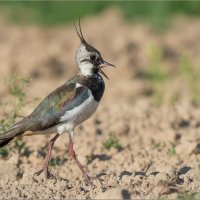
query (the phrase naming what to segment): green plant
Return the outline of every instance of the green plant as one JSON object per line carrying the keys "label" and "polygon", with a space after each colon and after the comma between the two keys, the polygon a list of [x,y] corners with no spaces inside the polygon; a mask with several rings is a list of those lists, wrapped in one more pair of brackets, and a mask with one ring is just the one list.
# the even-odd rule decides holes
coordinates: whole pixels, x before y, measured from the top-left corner
{"label": "green plant", "polygon": [[19,152],[20,154],[22,150],[23,149],[25,148],[25,142],[23,142],[23,141],[18,139],[17,141],[16,139],[14,146],[11,148]]}
{"label": "green plant", "polygon": [[[1,106],[4,110],[6,118],[0,120],[0,133],[2,133],[9,129],[9,127],[15,123],[16,123],[17,118],[20,116],[20,112],[25,103],[26,92],[25,91],[28,86],[30,82],[30,78],[28,77],[22,77],[14,73],[10,79],[6,81],[6,82],[8,89],[10,95],[13,96],[14,106],[12,107],[6,107],[10,105],[7,103],[1,103]],[[9,155],[9,151],[18,151],[19,153],[25,148],[25,144],[22,140],[18,140],[9,148],[4,148],[0,149],[0,153],[1,157],[5,158],[6,157]]]}
{"label": "green plant", "polygon": [[55,158],[51,158],[50,162],[50,166],[56,166],[61,164],[61,161],[59,157],[53,157]]}
{"label": "green plant", "polygon": [[162,62],[163,53],[161,49],[155,45],[151,45],[149,51],[149,65],[146,71],[145,72],[145,79],[146,79],[153,82],[157,82],[164,81],[167,77],[167,73],[165,69],[163,68],[161,64]]}
{"label": "green plant", "polygon": [[9,150],[6,148],[1,148],[0,151],[0,156],[3,158],[7,158],[9,154]]}
{"label": "green plant", "polygon": [[113,147],[119,151],[122,150],[122,146],[119,142],[119,140],[115,137],[117,136],[115,136],[111,133],[110,132],[108,140],[104,143],[104,145],[107,149],[111,149],[109,148]]}
{"label": "green plant", "polygon": [[164,196],[160,196],[159,198],[158,196],[158,200],[166,200],[168,199]]}
{"label": "green plant", "polygon": [[197,195],[197,193],[193,192],[182,192],[178,193],[178,200],[195,200],[199,199]]}
{"label": "green plant", "polygon": [[20,76],[16,73],[14,73],[14,74],[11,79],[10,79],[8,83],[8,87],[9,93],[15,97],[15,106],[13,111],[13,115],[16,116],[17,116],[18,113],[24,105],[25,103],[25,99],[26,93],[25,91],[27,87],[28,87],[31,80],[30,77],[22,77]]}
{"label": "green plant", "polygon": [[169,73],[167,69],[162,63],[163,57],[163,53],[161,49],[155,45],[151,45],[153,46],[150,46],[148,60],[149,60],[149,64],[147,68],[144,72],[143,77],[148,84],[152,89],[153,92],[152,93],[155,103],[159,105],[163,103],[164,99],[164,93],[165,89],[166,81],[169,77]]}
{"label": "green plant", "polygon": [[18,23],[31,23],[43,25],[56,25],[65,24],[75,20],[77,20],[77,16],[80,16],[82,18],[87,15],[92,15],[97,14],[102,11],[111,7],[116,7],[121,10],[127,20],[131,21],[131,20],[149,23],[159,30],[166,27],[168,21],[177,15],[189,15],[200,16],[200,3],[197,1],[186,1],[182,2],[164,1],[148,1],[142,2],[138,1],[132,2],[120,1],[116,2],[112,1],[88,1],[84,2],[80,1],[79,2],[73,1],[67,2],[61,1],[57,2],[51,1],[42,2],[30,1],[15,1],[11,2],[7,1],[2,1],[0,4],[0,11],[9,19],[13,22]]}
{"label": "green plant", "polygon": [[0,133],[2,133],[6,131],[13,122],[14,124],[14,119],[13,118],[9,119],[11,118],[7,118],[5,119],[0,119]]}
{"label": "green plant", "polygon": [[20,112],[25,103],[26,92],[25,91],[28,86],[30,82],[30,78],[28,77],[22,77],[20,76],[15,72],[10,79],[6,81],[7,86],[8,88],[9,94],[13,96],[14,105],[11,109],[10,106],[6,111],[6,107],[9,106],[7,103],[1,103],[1,105],[5,111],[6,115],[6,118],[0,120],[0,133],[5,131],[12,125],[16,122],[17,117],[21,116],[20,115]]}
{"label": "green plant", "polygon": [[186,81],[187,84],[189,89],[190,95],[191,93],[192,100],[195,105],[199,105],[200,103],[200,95],[199,80],[199,76],[197,72],[196,72],[194,67],[191,61],[186,55],[182,55],[180,62],[180,71]]}
{"label": "green plant", "polygon": [[176,154],[176,147],[173,143],[171,146],[171,148],[169,148],[167,152],[169,156],[175,156]]}
{"label": "green plant", "polygon": [[179,92],[177,89],[173,92],[172,93],[170,100],[170,103],[173,105],[180,99]]}
{"label": "green plant", "polygon": [[160,143],[162,142],[158,142],[154,140],[153,141],[152,139],[151,144],[153,148],[154,149],[158,149],[156,150],[161,151],[161,150],[163,146],[164,145]]}

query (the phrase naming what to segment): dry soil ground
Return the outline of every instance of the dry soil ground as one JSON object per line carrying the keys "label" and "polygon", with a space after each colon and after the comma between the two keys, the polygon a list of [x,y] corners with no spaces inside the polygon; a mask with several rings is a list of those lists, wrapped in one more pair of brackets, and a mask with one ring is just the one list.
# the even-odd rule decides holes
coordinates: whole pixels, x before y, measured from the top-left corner
{"label": "dry soil ground", "polygon": [[[88,186],[83,179],[79,170],[74,161],[69,158],[67,150],[68,138],[67,133],[62,135],[55,144],[51,171],[56,177],[46,180],[43,175],[37,176],[33,174],[42,167],[46,151],[45,146],[52,136],[36,136],[24,138],[25,146],[20,153],[12,150],[7,158],[0,158],[0,199],[54,199],[69,198],[106,199],[111,198],[138,199],[167,198],[199,197],[200,189],[200,107],[192,105],[192,98],[198,98],[196,86],[197,81],[191,84],[180,73],[178,67],[180,63],[182,53],[187,55],[198,73],[200,45],[200,20],[177,19],[170,28],[161,33],[157,33],[147,26],[135,24],[129,24],[125,22],[117,11],[109,11],[95,17],[82,20],[82,25],[86,39],[93,45],[102,52],[102,57],[116,65],[116,69],[108,68],[104,70],[111,79],[106,81],[106,90],[100,106],[93,117],[76,129],[75,136],[75,149],[78,157],[85,167],[86,171],[92,176],[99,177],[94,182],[94,187]],[[60,85],[77,71],[75,64],[75,52],[79,42],[72,25],[53,28],[45,28],[33,26],[19,26],[0,23],[0,102],[9,102],[10,108],[13,108],[12,98],[9,94],[5,81],[16,70],[22,76],[28,75],[33,78],[27,91],[27,102],[38,96],[40,100],[26,104],[19,113],[24,116],[28,115],[39,102],[51,91]],[[157,80],[156,83],[146,80],[143,72],[152,64],[166,67],[172,78],[168,78],[165,82]],[[114,146],[107,150],[104,144],[110,137],[111,132],[118,140],[122,148],[119,152]],[[162,58],[154,51],[155,56],[149,53],[150,48],[162,50]],[[7,116],[2,104],[0,113],[2,118]]]}

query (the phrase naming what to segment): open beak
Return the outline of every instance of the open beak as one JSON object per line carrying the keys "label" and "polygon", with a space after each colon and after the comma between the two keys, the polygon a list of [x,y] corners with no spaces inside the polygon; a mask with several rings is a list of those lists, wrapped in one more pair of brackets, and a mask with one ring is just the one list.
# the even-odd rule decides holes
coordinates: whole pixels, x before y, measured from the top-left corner
{"label": "open beak", "polygon": [[105,66],[109,66],[116,67],[114,65],[106,61],[104,61],[100,64],[100,68],[107,67]]}
{"label": "open beak", "polygon": [[105,61],[101,62],[101,64],[99,65],[99,69],[100,73],[101,73],[109,80],[108,76],[102,71],[102,68],[109,66],[116,67],[114,65],[106,61]]}

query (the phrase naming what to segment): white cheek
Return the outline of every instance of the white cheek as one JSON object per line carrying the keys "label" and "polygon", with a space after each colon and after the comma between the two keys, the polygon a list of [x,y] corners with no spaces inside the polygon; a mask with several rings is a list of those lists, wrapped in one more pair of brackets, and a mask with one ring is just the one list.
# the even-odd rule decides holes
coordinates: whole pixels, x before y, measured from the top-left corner
{"label": "white cheek", "polygon": [[92,75],[92,68],[93,68],[92,64],[88,63],[81,63],[79,66],[81,74],[86,75],[84,76]]}
{"label": "white cheek", "polygon": [[77,58],[76,56],[78,66],[80,70],[81,74],[86,75],[84,76],[92,75],[92,71],[93,65],[90,63],[86,61],[85,62],[82,60],[87,59],[89,59],[90,54],[86,49],[84,45],[81,45],[78,50],[77,53]]}

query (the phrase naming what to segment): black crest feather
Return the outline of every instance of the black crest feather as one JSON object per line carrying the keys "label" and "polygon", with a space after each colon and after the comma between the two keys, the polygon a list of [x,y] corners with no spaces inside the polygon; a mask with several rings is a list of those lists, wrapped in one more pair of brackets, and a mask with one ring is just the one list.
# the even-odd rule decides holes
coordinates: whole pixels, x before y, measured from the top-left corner
{"label": "black crest feather", "polygon": [[81,27],[80,18],[79,19],[79,31],[78,28],[77,29],[76,25],[74,22],[75,29],[77,33],[77,34],[79,37],[82,43],[86,43],[85,39],[84,39]]}

